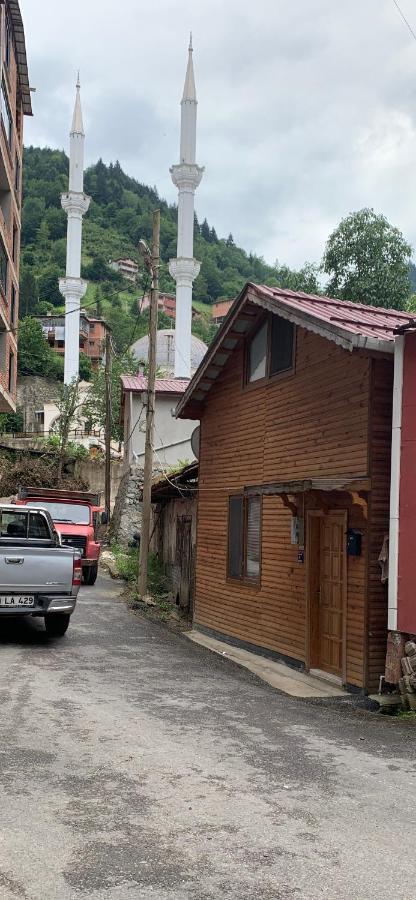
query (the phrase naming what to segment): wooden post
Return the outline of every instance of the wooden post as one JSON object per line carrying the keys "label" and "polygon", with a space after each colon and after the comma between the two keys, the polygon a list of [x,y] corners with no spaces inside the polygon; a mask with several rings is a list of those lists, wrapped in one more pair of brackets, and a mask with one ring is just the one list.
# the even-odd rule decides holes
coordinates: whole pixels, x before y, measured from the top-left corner
{"label": "wooden post", "polygon": [[109,331],[106,332],[105,353],[105,376],[106,398],[105,442],[105,508],[109,522],[110,516],[111,494],[111,434],[112,426],[111,403],[111,336]]}
{"label": "wooden post", "polygon": [[156,210],[153,215],[153,231],[152,235],[151,264],[152,280],[149,325],[149,343],[147,389],[145,455],[143,485],[142,516],[138,583],[138,595],[143,598],[147,595],[148,575],[148,561],[150,537],[151,505],[151,492],[153,468],[153,452],[154,430],[156,362],[157,323],[158,317],[159,280],[160,210]]}

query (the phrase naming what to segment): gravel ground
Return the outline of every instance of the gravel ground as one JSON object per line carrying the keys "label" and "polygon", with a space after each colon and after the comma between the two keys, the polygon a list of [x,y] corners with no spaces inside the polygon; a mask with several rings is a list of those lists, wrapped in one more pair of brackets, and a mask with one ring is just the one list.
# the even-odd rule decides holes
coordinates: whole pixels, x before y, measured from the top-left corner
{"label": "gravel ground", "polygon": [[0,897],[4,900],[189,900],[252,900],[318,900],[411,900],[416,896],[414,853],[415,822],[416,732],[412,722],[387,719],[360,709],[319,706],[283,696],[246,671],[188,641],[185,637],[132,613],[119,598],[121,584],[101,575],[95,587],[82,589],[77,610],[65,639],[47,639],[41,621],[2,621],[0,631],[1,726],[0,755]]}

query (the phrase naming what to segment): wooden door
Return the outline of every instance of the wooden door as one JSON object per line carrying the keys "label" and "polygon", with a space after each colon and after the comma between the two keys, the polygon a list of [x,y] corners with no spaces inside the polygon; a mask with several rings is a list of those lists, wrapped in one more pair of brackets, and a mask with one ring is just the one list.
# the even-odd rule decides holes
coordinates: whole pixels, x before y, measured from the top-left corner
{"label": "wooden door", "polygon": [[181,516],[177,518],[176,560],[178,575],[178,584],[179,604],[181,608],[188,609],[191,602],[191,594],[193,578],[192,534],[192,521],[190,517]]}
{"label": "wooden door", "polygon": [[342,675],[343,669],[343,663],[345,612],[344,607],[345,583],[346,541],[346,513],[322,515],[320,522],[320,557],[319,566],[317,660],[318,668],[337,675]]}

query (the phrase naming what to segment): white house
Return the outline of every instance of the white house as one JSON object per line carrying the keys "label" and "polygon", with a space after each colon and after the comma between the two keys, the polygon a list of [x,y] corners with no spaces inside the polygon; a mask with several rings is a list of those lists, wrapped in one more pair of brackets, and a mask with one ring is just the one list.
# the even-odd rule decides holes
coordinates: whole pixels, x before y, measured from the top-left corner
{"label": "white house", "polygon": [[[154,463],[156,467],[170,468],[180,461],[191,461],[195,459],[191,444],[191,437],[197,423],[192,420],[182,420],[174,418],[173,411],[189,384],[189,380],[167,378],[156,379],[155,423],[154,428]],[[142,375],[123,375],[121,379],[122,383],[122,412],[124,424],[124,456],[126,467],[133,464],[144,465],[147,389],[147,377]]]}

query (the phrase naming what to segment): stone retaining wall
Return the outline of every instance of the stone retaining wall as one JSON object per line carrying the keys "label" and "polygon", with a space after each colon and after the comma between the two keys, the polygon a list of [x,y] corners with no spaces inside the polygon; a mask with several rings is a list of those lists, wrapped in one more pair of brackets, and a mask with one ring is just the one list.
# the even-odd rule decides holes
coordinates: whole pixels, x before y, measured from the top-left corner
{"label": "stone retaining wall", "polygon": [[134,532],[141,531],[141,514],[142,504],[139,498],[143,483],[143,468],[136,466],[130,466],[121,479],[112,517],[110,528],[110,535],[111,539],[122,545],[127,545],[132,539]]}

